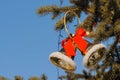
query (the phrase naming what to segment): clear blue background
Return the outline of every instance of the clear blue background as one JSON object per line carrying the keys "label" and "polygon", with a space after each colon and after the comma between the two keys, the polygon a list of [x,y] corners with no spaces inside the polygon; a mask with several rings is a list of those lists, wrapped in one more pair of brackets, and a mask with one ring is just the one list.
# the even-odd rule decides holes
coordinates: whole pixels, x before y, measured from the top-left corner
{"label": "clear blue background", "polygon": [[[51,15],[48,15],[44,17],[39,16],[41,15],[36,14],[37,9],[42,6],[55,4],[59,6],[60,6],[60,4],[59,0],[1,0],[0,3],[0,76],[3,76],[11,79],[12,80],[13,80],[15,75],[19,75],[24,77],[25,80],[33,76],[35,76],[39,77],[43,73],[47,75],[48,79],[49,80],[56,80],[58,76],[57,71],[58,70],[59,72],[59,76],[62,75],[66,74],[65,73],[64,71],[58,68],[58,69],[51,63],[48,58],[51,52],[58,50],[58,37],[59,33],[55,31],[54,30],[54,25],[57,20],[51,20]],[[77,71],[75,72],[81,73],[83,67],[81,63],[82,57],[79,52],[78,54],[77,52],[77,58],[76,56],[75,61],[77,65]],[[68,1],[70,0],[64,0],[63,2],[63,6],[69,4]]]}

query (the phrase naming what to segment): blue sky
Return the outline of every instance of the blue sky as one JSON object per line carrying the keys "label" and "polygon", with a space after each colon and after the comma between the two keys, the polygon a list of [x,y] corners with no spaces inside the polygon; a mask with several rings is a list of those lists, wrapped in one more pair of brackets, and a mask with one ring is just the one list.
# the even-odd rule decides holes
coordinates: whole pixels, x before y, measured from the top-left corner
{"label": "blue sky", "polygon": [[[43,73],[47,75],[48,79],[49,80],[56,80],[57,78],[57,71],[56,67],[52,64],[51,63],[48,58],[51,52],[52,52],[57,50],[58,32],[54,31],[54,24],[57,20],[52,21],[51,19],[51,15],[48,15],[44,17],[42,17],[37,14],[36,15],[36,11],[40,6],[49,5],[55,4],[59,6],[60,4],[59,0],[1,0],[0,3],[0,75],[11,79],[12,80],[13,80],[14,76],[17,75],[23,76],[26,80],[31,77],[34,76],[40,77],[39,76]],[[78,72],[82,72],[81,71],[83,67],[81,64],[81,56],[82,55],[78,54],[79,57],[74,60],[76,60],[76,64],[78,64]],[[65,74],[63,70],[59,69],[59,75],[63,75]],[[63,5],[67,5],[68,4],[67,0],[65,0],[63,4]]]}

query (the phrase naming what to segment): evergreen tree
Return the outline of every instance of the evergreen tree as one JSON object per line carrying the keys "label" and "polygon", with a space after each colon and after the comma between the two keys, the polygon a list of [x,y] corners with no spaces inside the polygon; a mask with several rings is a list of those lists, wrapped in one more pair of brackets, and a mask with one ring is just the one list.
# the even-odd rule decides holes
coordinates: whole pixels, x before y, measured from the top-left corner
{"label": "evergreen tree", "polygon": [[13,77],[16,79],[14,80],[23,80],[23,77],[15,75],[17,76]]}
{"label": "evergreen tree", "polygon": [[0,80],[9,80],[11,79],[1,76],[0,75]]}
{"label": "evergreen tree", "polygon": [[[63,15],[63,16],[59,21],[55,23],[55,29],[56,31],[61,30],[64,28],[64,17],[63,13],[68,12],[66,11],[71,11],[76,13],[76,15],[80,18],[83,11],[87,16],[83,23],[78,25],[78,26],[82,26],[85,29],[90,32],[90,35],[86,36],[93,39],[95,39],[94,40],[93,44],[100,43],[98,42],[105,41],[109,41],[109,38],[114,38],[113,42],[110,44],[107,52],[106,57],[104,61],[101,66],[97,66],[99,67],[94,71],[96,72],[95,75],[91,75],[91,72],[83,70],[83,72],[82,74],[74,73],[67,73],[67,75],[65,76],[60,76],[59,78],[62,80],[64,79],[69,80],[76,80],[80,79],[87,80],[119,80],[120,78],[120,45],[117,44],[120,44],[120,0],[70,0],[68,1],[72,4],[67,6],[61,7],[56,6],[58,5],[45,6],[41,6],[43,7],[38,8],[37,13],[43,16],[51,13],[52,15],[52,19],[54,19],[58,17],[59,15]],[[66,24],[71,23],[73,22],[76,16],[71,13],[66,15]],[[61,3],[65,2],[63,1],[65,0],[60,0]],[[110,69],[108,70],[106,72],[106,69]]]}

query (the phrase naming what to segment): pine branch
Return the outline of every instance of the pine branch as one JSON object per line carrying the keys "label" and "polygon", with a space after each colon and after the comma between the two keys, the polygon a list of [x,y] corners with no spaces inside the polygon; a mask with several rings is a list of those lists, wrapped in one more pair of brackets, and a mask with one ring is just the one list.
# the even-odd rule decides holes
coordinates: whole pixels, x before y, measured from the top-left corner
{"label": "pine branch", "polygon": [[86,10],[88,8],[89,4],[89,0],[70,0],[71,3],[77,6],[83,8],[81,9]]}
{"label": "pine branch", "polygon": [[79,10],[79,8],[74,6],[71,6],[59,7],[55,5],[51,5],[53,6],[43,6],[39,8],[38,7],[37,13],[41,15],[43,15],[51,13],[56,13],[54,12],[58,13],[67,12],[69,10]]}
{"label": "pine branch", "polygon": [[95,23],[94,19],[95,21],[95,17],[96,16],[92,15],[90,16],[89,16],[85,19],[83,24],[82,25],[87,31],[91,32],[93,30],[93,26]]}
{"label": "pine branch", "polygon": [[[56,22],[55,26],[55,30],[60,30],[64,28],[64,15],[62,19],[61,19],[57,22]],[[66,26],[67,24],[67,23],[71,23],[74,19],[74,18],[77,16],[72,13],[68,13],[70,14],[67,14],[66,19]],[[78,16],[79,18],[80,14],[80,10],[78,13],[75,11],[72,12],[76,12],[76,13]]]}
{"label": "pine branch", "polygon": [[59,7],[55,5],[51,5],[53,6],[44,6],[40,7],[37,11],[38,14],[43,15],[48,14],[48,13],[57,11]]}
{"label": "pine branch", "polygon": [[114,32],[116,36],[119,35],[120,35],[120,19],[116,20],[116,21],[114,25]]}
{"label": "pine branch", "polygon": [[47,76],[44,74],[42,74],[40,78],[40,80],[47,80]]}

